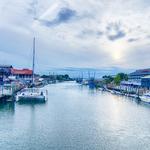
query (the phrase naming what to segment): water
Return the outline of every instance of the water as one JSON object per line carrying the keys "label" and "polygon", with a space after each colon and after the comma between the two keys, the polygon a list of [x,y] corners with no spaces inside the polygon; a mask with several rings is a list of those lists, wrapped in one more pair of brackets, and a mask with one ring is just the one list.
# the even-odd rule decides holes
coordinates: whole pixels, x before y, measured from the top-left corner
{"label": "water", "polygon": [[0,105],[0,150],[150,150],[150,106],[143,105],[130,99],[112,95],[108,93],[103,93],[99,91],[90,91],[87,87],[83,87],[71,82],[69,83],[63,83],[46,86],[49,90],[49,101],[45,104],[18,104],[9,103]]}

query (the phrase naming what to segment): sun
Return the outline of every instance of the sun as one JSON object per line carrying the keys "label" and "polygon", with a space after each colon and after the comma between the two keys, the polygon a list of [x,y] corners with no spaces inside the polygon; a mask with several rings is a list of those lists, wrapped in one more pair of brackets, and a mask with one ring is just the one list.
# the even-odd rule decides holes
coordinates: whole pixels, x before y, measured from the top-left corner
{"label": "sun", "polygon": [[126,47],[125,44],[116,42],[114,44],[113,42],[110,46],[110,51],[111,55],[114,60],[118,60],[122,58],[124,54],[125,48]]}
{"label": "sun", "polygon": [[127,48],[127,44],[123,41],[119,40],[117,41],[109,41],[106,43],[104,47],[105,47],[105,49],[110,55],[114,61],[118,61],[122,59]]}

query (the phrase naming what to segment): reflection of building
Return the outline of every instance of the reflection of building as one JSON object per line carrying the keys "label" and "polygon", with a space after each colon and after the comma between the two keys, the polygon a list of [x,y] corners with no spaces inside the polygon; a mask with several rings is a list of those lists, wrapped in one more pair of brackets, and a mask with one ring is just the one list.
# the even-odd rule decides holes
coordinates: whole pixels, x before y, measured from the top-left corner
{"label": "reflection of building", "polygon": [[12,69],[11,72],[12,77],[15,77],[17,79],[26,80],[27,81],[31,81],[32,79],[32,70],[28,69],[21,69],[23,70],[16,69]]}

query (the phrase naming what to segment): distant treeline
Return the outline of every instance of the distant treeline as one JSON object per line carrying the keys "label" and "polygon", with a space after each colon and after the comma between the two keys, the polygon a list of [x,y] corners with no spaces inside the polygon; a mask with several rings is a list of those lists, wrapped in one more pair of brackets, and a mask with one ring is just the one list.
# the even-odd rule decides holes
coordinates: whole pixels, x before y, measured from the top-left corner
{"label": "distant treeline", "polygon": [[48,80],[52,81],[56,81],[55,80],[62,82],[60,81],[72,81],[73,79],[68,76],[70,75],[66,74],[64,75],[42,75],[41,77]]}

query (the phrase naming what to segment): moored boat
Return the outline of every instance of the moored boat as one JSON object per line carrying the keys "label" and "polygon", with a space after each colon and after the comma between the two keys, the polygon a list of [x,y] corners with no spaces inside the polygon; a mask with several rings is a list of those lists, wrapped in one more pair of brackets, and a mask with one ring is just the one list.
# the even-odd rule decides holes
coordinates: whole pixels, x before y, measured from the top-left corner
{"label": "moored boat", "polygon": [[19,101],[24,102],[28,102],[32,101],[43,102],[47,101],[48,97],[48,91],[43,89],[35,88],[25,88],[27,89],[23,89],[21,92],[17,93],[16,100],[16,101],[21,102]]}
{"label": "moored boat", "polygon": [[141,96],[140,97],[141,101],[148,103],[150,103],[150,92],[146,93]]}
{"label": "moored boat", "polygon": [[32,82],[30,86],[31,87],[33,88],[26,88],[21,91],[22,92],[17,93],[16,100],[16,101],[27,102],[27,101],[30,102],[30,101],[39,102],[39,101],[41,102],[45,102],[48,98],[48,91],[46,90],[44,90],[40,88],[35,88],[35,84],[36,86],[35,81],[34,75],[35,59],[35,38],[34,36],[33,43],[33,62],[32,66],[33,64],[32,78]]}

